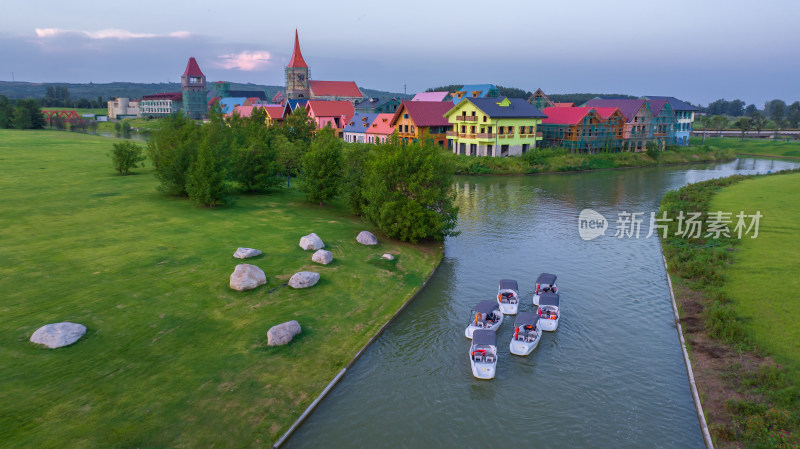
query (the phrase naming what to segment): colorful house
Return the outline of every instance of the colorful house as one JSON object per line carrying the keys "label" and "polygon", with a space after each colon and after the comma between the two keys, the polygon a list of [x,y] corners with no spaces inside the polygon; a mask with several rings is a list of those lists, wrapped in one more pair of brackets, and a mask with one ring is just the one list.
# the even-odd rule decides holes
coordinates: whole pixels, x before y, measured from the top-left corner
{"label": "colorful house", "polygon": [[397,131],[400,138],[407,143],[415,143],[420,141],[424,138],[427,142],[443,147],[447,145],[447,133],[451,128],[451,123],[443,116],[454,106],[452,102],[432,101],[403,101],[400,107],[393,116],[390,123]]}
{"label": "colorful house", "polygon": [[669,102],[665,99],[657,99],[653,100],[648,100],[653,116],[653,139],[658,145],[661,150],[668,146],[672,146],[676,144],[675,131],[677,124],[675,114]]}
{"label": "colorful house", "polygon": [[348,101],[335,101],[309,100],[306,105],[309,117],[313,119],[318,130],[327,127],[331,127],[337,131],[337,135],[341,137],[341,133],[346,125],[354,115],[355,111],[352,103]]}
{"label": "colorful house", "polygon": [[397,98],[367,98],[357,103],[355,106],[356,111],[360,112],[379,113],[392,113],[396,112],[401,102],[401,100]]}
{"label": "colorful house", "polygon": [[616,151],[620,148],[624,131],[624,118],[618,108],[564,107],[556,106],[545,108],[543,112],[548,117],[542,120],[541,128],[543,137],[542,145],[546,147],[558,147],[567,149],[574,153],[591,153]]}
{"label": "colorful house", "polygon": [[417,93],[410,101],[448,101],[450,97],[450,93],[446,91],[438,91],[436,92],[425,92]]}
{"label": "colorful house", "polygon": [[235,115],[244,118],[249,118],[256,109],[264,109],[266,113],[265,122],[265,126],[272,126],[281,123],[284,118],[284,107],[280,105],[236,105],[230,113],[225,114],[225,117],[229,118]]}
{"label": "colorful house", "polygon": [[368,143],[380,143],[384,142],[394,133],[395,129],[390,123],[394,114],[386,113],[382,113],[377,115],[375,119],[370,125],[366,132],[367,140]]}
{"label": "colorful house", "polygon": [[367,136],[366,132],[378,115],[377,113],[370,113],[356,112],[352,119],[347,124],[343,130],[343,138],[345,142],[354,143],[358,142],[363,143],[367,143]]}
{"label": "colorful house", "polygon": [[506,97],[494,98],[473,98],[467,97],[444,114],[453,128],[447,133],[453,153],[475,156],[507,156],[520,155],[537,147],[537,142],[542,141],[542,135],[538,127],[546,116],[537,108],[523,99],[510,99]]}
{"label": "colorful house", "polygon": [[454,104],[458,104],[463,98],[485,98],[489,97],[491,98],[498,97],[499,93],[495,85],[491,84],[474,84],[470,85],[465,85],[455,92],[451,94]]}
{"label": "colorful house", "polygon": [[692,105],[673,97],[665,96],[646,96],[645,99],[654,100],[667,100],[670,104],[675,114],[676,120],[675,136],[677,145],[688,146],[695,118],[695,114],[700,111]]}
{"label": "colorful house", "polygon": [[636,99],[612,98],[614,99],[593,99],[588,101],[585,106],[597,108],[605,107],[618,108],[625,118],[624,132],[623,137],[625,139],[624,148],[630,151],[644,151],[647,142],[653,139],[653,131],[654,119],[648,100]]}
{"label": "colorful house", "polygon": [[546,107],[554,107],[555,105],[550,99],[543,91],[542,89],[538,88],[528,99],[528,102],[532,104],[539,109],[543,111]]}

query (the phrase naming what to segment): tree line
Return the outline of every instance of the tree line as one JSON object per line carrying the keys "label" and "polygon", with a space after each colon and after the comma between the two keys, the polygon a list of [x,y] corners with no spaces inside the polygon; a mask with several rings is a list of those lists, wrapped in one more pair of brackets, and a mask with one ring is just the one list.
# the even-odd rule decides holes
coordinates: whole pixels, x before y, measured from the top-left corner
{"label": "tree line", "polygon": [[[414,242],[427,239],[440,240],[454,233],[457,215],[451,184],[455,167],[445,151],[430,144],[405,145],[396,136],[381,144],[346,144],[329,128],[316,130],[314,122],[303,108],[288,116],[282,125],[265,127],[266,111],[256,107],[250,116],[225,118],[217,107],[210,112],[208,123],[200,124],[181,115],[165,118],[163,124],[148,140],[146,152],[154,167],[160,190],[166,194],[184,196],[203,206],[214,207],[223,204],[230,191],[269,193],[284,183],[290,188],[293,184],[311,201],[323,205],[338,199],[344,200],[352,213],[364,217],[389,237]],[[119,157],[115,159],[115,167],[123,173],[117,164],[118,160],[138,160],[127,147],[119,150]]]}
{"label": "tree line", "polygon": [[0,129],[8,129],[12,128],[19,129],[42,129],[47,124],[37,100],[33,99],[15,100],[10,100],[6,97],[0,94]]}

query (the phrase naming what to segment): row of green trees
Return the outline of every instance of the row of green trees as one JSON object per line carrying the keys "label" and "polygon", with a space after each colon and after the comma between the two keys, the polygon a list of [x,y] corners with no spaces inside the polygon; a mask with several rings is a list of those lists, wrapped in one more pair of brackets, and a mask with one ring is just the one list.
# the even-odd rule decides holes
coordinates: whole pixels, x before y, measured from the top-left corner
{"label": "row of green trees", "polygon": [[[753,130],[760,134],[762,130],[767,129],[779,130],[793,128],[797,128],[797,123],[793,123],[787,119],[782,119],[770,122],[759,110],[751,117],[743,116],[732,122],[728,116],[720,115],[712,116],[707,115],[698,117],[698,124],[705,130],[715,130],[719,132],[733,126],[741,132],[741,139],[743,140],[747,132]],[[706,134],[704,132],[703,137],[703,143],[705,143]],[[779,138],[776,131],[775,139]]]}
{"label": "row of green trees", "polygon": [[5,129],[13,128],[18,129],[41,129],[45,127],[46,122],[38,102],[34,99],[26,99],[13,101],[0,94],[0,128]]}
{"label": "row of green trees", "polygon": [[[223,118],[218,109],[211,112],[208,123],[201,125],[180,115],[164,119],[163,125],[148,142],[147,153],[154,166],[160,189],[164,193],[185,196],[208,208],[222,204],[227,193],[234,189],[246,192],[269,192],[285,181],[287,187],[292,187],[292,179],[300,180],[296,185],[310,201],[323,205],[338,199],[344,200],[352,213],[365,217],[389,237],[415,242],[426,239],[442,240],[455,232],[457,213],[451,188],[454,165],[443,150],[432,145],[407,145],[395,138],[381,144],[345,144],[328,128],[316,131],[314,123],[301,109],[289,116],[282,126],[265,127],[265,111],[257,107],[250,117]],[[128,153],[121,153],[118,158],[130,157]],[[115,168],[123,172],[115,159]]]}

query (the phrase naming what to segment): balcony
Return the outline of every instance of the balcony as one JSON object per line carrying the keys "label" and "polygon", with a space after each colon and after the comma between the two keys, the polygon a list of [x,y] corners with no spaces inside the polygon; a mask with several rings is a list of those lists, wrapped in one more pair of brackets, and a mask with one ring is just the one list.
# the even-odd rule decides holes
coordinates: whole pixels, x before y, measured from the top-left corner
{"label": "balcony", "polygon": [[453,131],[448,131],[444,134],[446,134],[446,137],[457,137],[458,135],[459,134]]}
{"label": "balcony", "polygon": [[494,139],[496,135],[495,133],[478,133],[477,136],[478,139]]}
{"label": "balcony", "polygon": [[456,120],[458,121],[475,122],[477,121],[477,116],[470,116],[463,115],[459,116],[456,116]]}

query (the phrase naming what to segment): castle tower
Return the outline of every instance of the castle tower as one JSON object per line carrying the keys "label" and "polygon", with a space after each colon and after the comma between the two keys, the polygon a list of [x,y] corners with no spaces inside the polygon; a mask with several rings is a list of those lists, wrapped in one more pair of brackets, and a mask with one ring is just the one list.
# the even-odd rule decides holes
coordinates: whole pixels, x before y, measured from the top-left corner
{"label": "castle tower", "polygon": [[182,100],[184,113],[192,119],[203,119],[207,114],[206,83],[206,77],[200,69],[194,57],[190,57],[184,73],[181,77],[181,82],[183,90]]}
{"label": "castle tower", "polygon": [[310,76],[308,66],[304,60],[300,50],[298,34],[296,30],[293,54],[288,64],[285,69],[286,77],[286,99],[310,99]]}

